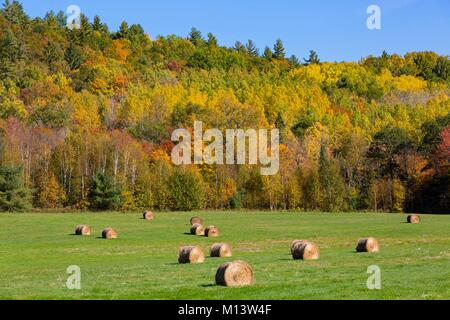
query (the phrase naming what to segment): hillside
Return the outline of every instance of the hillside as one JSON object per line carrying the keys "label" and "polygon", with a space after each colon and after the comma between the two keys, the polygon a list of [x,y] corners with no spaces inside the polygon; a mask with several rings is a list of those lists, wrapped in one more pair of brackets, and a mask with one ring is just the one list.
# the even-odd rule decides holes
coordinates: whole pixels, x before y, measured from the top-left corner
{"label": "hillside", "polygon": [[[287,57],[281,39],[272,48],[258,49],[253,42],[237,42],[234,48],[221,47],[215,36],[192,29],[187,37],[170,36],[152,38],[138,25],[123,23],[118,31],[111,31],[97,16],[91,22],[86,16],[81,16],[81,29],[68,30],[64,14],[49,13],[43,18],[30,19],[17,1],[7,2],[0,12],[0,211],[26,210],[31,206],[37,209],[68,208],[97,210],[154,208],[160,210],[226,209],[248,209],[340,211],[370,210],[395,212],[410,211],[433,213],[450,213],[450,58],[430,52],[412,52],[402,56],[385,52],[381,57],[367,57],[358,62],[322,62],[313,51],[307,59]],[[170,160],[172,130],[179,128],[192,128],[195,120],[202,120],[205,128],[278,128],[281,132],[281,160],[279,174],[263,178],[256,166],[214,165],[176,167]]]}

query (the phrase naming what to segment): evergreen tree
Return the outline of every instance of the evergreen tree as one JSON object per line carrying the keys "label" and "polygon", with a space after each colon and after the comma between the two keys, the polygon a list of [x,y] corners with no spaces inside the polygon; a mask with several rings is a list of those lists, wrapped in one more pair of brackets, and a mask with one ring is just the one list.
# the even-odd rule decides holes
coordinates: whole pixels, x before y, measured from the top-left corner
{"label": "evergreen tree", "polygon": [[109,176],[104,173],[98,172],[93,179],[91,191],[90,195],[92,208],[98,210],[109,210],[118,208],[121,205],[122,199],[121,195],[122,193],[121,187]]}
{"label": "evergreen tree", "polygon": [[8,77],[12,78],[16,76],[17,72],[17,64],[16,62],[22,58],[22,54],[19,43],[10,29],[7,29],[2,36],[0,34],[0,80]]}
{"label": "evergreen tree", "polygon": [[256,46],[252,40],[248,40],[247,44],[246,45],[246,50],[249,55],[254,57],[258,57],[259,55],[259,50]]}
{"label": "evergreen tree", "polygon": [[92,29],[95,31],[99,32],[103,32],[104,30],[104,26],[101,22],[100,18],[97,14],[94,18],[92,25]]}
{"label": "evergreen tree", "polygon": [[450,82],[450,59],[447,57],[439,57],[437,60],[437,61],[436,65],[434,69],[434,73],[439,77],[444,80],[446,80]]}
{"label": "evergreen tree", "polygon": [[294,55],[292,55],[288,60],[291,66],[295,68],[300,66],[300,62],[298,58]]}
{"label": "evergreen tree", "polygon": [[25,211],[30,207],[31,203],[31,194],[29,189],[25,187],[22,178],[22,168],[20,167],[0,166],[0,211],[11,211],[9,212],[18,211]]}
{"label": "evergreen tree", "polygon": [[129,26],[127,22],[123,21],[120,26],[119,29],[119,31],[115,33],[113,37],[114,39],[118,39],[127,38],[128,36],[129,30]]}
{"label": "evergreen tree", "polygon": [[274,51],[273,56],[276,60],[277,59],[281,60],[285,58],[285,49],[283,43],[281,39],[277,39],[275,44],[274,47]]}
{"label": "evergreen tree", "polygon": [[65,27],[67,24],[67,17],[66,15],[63,11],[59,11],[57,15],[56,14],[56,19],[60,27]]}
{"label": "evergreen tree", "polygon": [[208,33],[207,36],[207,45],[210,46],[217,46],[218,44],[218,43],[217,39],[215,35],[211,33]]}
{"label": "evergreen tree", "polygon": [[13,62],[17,61],[20,57],[20,52],[19,45],[18,41],[11,30],[7,29],[0,37],[0,61],[7,60],[11,62]]}
{"label": "evergreen tree", "polygon": [[191,30],[190,34],[189,32],[188,40],[190,40],[193,44],[197,46],[201,44],[202,44],[203,40],[201,32],[197,29],[193,27]]}
{"label": "evergreen tree", "polygon": [[62,55],[61,49],[57,46],[54,44],[50,42],[51,43],[48,43],[44,50],[45,61],[50,69],[51,70],[53,70],[53,64],[58,61],[59,61]]}
{"label": "evergreen tree", "polygon": [[320,60],[316,52],[312,50],[311,50],[309,54],[309,55],[308,59],[304,59],[305,63],[305,65],[318,64],[320,63]]}
{"label": "evergreen tree", "polygon": [[10,0],[6,0],[3,5],[3,9],[1,11],[2,15],[9,21],[12,23],[17,24],[23,24],[28,21],[28,17],[25,13],[22,5],[19,1],[15,0],[11,1]]}
{"label": "evergreen tree", "polygon": [[274,59],[273,58],[274,54],[273,54],[272,50],[268,47],[265,47],[264,54],[263,52],[263,57],[268,60]]}
{"label": "evergreen tree", "polygon": [[234,47],[234,49],[238,52],[243,53],[247,53],[246,48],[240,41],[236,41]]}
{"label": "evergreen tree", "polygon": [[131,47],[134,48],[139,48],[144,46],[144,43],[147,38],[146,37],[145,32],[143,28],[140,24],[134,24],[129,28],[128,33],[126,38],[131,42]]}
{"label": "evergreen tree", "polygon": [[84,63],[85,59],[78,48],[73,44],[71,43],[66,51],[65,55],[65,59],[69,66],[71,70],[75,70],[77,69]]}
{"label": "evergreen tree", "polygon": [[75,30],[79,35],[79,38],[81,42],[81,44],[84,44],[88,42],[90,37],[92,33],[92,27],[89,21],[88,17],[83,14],[80,17],[80,28]]}

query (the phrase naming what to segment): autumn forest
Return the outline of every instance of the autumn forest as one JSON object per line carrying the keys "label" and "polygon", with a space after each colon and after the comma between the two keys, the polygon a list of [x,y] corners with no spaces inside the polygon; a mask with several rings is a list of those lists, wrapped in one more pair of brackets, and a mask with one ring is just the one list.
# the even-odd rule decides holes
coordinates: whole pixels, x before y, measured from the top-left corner
{"label": "autumn forest", "polygon": [[[49,12],[44,18],[29,18],[18,1],[6,1],[0,10],[0,211],[53,210],[112,210],[127,211],[148,208],[173,211],[243,209],[318,211],[331,212],[354,211],[412,212],[450,214],[450,58],[431,52],[413,52],[402,55],[386,52],[379,56],[364,57],[358,62],[321,62],[319,54],[312,50],[303,57],[287,56],[282,40],[277,40],[273,46],[259,49],[252,40],[239,41],[232,47],[223,47],[215,35],[192,28],[185,36],[152,37],[139,25],[123,24],[114,32],[97,16],[92,19],[82,15],[80,28],[68,29],[65,14]],[[280,132],[280,171],[274,176],[262,176],[257,165],[228,165],[174,166],[170,158],[172,148],[171,133],[178,128],[192,129],[196,120],[203,122],[205,128],[278,128]]]}

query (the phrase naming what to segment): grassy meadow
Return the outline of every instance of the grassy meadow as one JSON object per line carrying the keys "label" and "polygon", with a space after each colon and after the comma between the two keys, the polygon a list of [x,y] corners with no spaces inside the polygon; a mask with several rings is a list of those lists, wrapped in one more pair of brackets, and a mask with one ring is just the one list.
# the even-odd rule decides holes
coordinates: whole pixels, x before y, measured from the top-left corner
{"label": "grassy meadow", "polygon": [[[107,213],[55,214],[0,214],[0,299],[450,299],[450,216],[423,215],[421,225],[406,224],[406,216],[398,214],[352,213],[332,213],[200,212],[187,213],[157,213],[154,221],[143,221],[141,214]],[[254,286],[235,288],[215,286],[215,272],[222,263],[236,259],[245,260],[253,266],[256,282]],[[316,261],[294,261],[290,254],[290,245],[293,239],[307,239],[319,245],[321,257]],[[178,248],[185,245],[198,245],[203,248],[207,257],[203,265],[181,265],[177,263]],[[221,228],[220,238],[197,237],[188,234],[190,227],[189,220],[192,215],[200,215],[205,221],[205,225],[213,224]],[[357,239],[368,236],[376,237],[380,243],[380,252],[372,254],[355,254]],[[209,258],[209,246],[217,242],[227,242],[233,246],[233,258]],[[367,267],[377,265],[381,268],[382,290],[367,290]],[[81,267],[81,290],[66,289],[67,269],[71,264]],[[120,233],[117,240],[105,240],[100,238],[103,227],[113,227]],[[89,224],[94,232],[88,237],[73,236],[77,224]]]}

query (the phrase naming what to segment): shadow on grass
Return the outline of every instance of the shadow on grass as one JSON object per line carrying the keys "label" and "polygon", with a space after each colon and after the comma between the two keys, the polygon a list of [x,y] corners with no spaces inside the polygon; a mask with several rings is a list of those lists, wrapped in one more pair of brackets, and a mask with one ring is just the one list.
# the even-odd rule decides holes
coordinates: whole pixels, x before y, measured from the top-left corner
{"label": "shadow on grass", "polygon": [[214,284],[203,284],[198,287],[206,288],[213,287],[218,287],[218,285]]}

